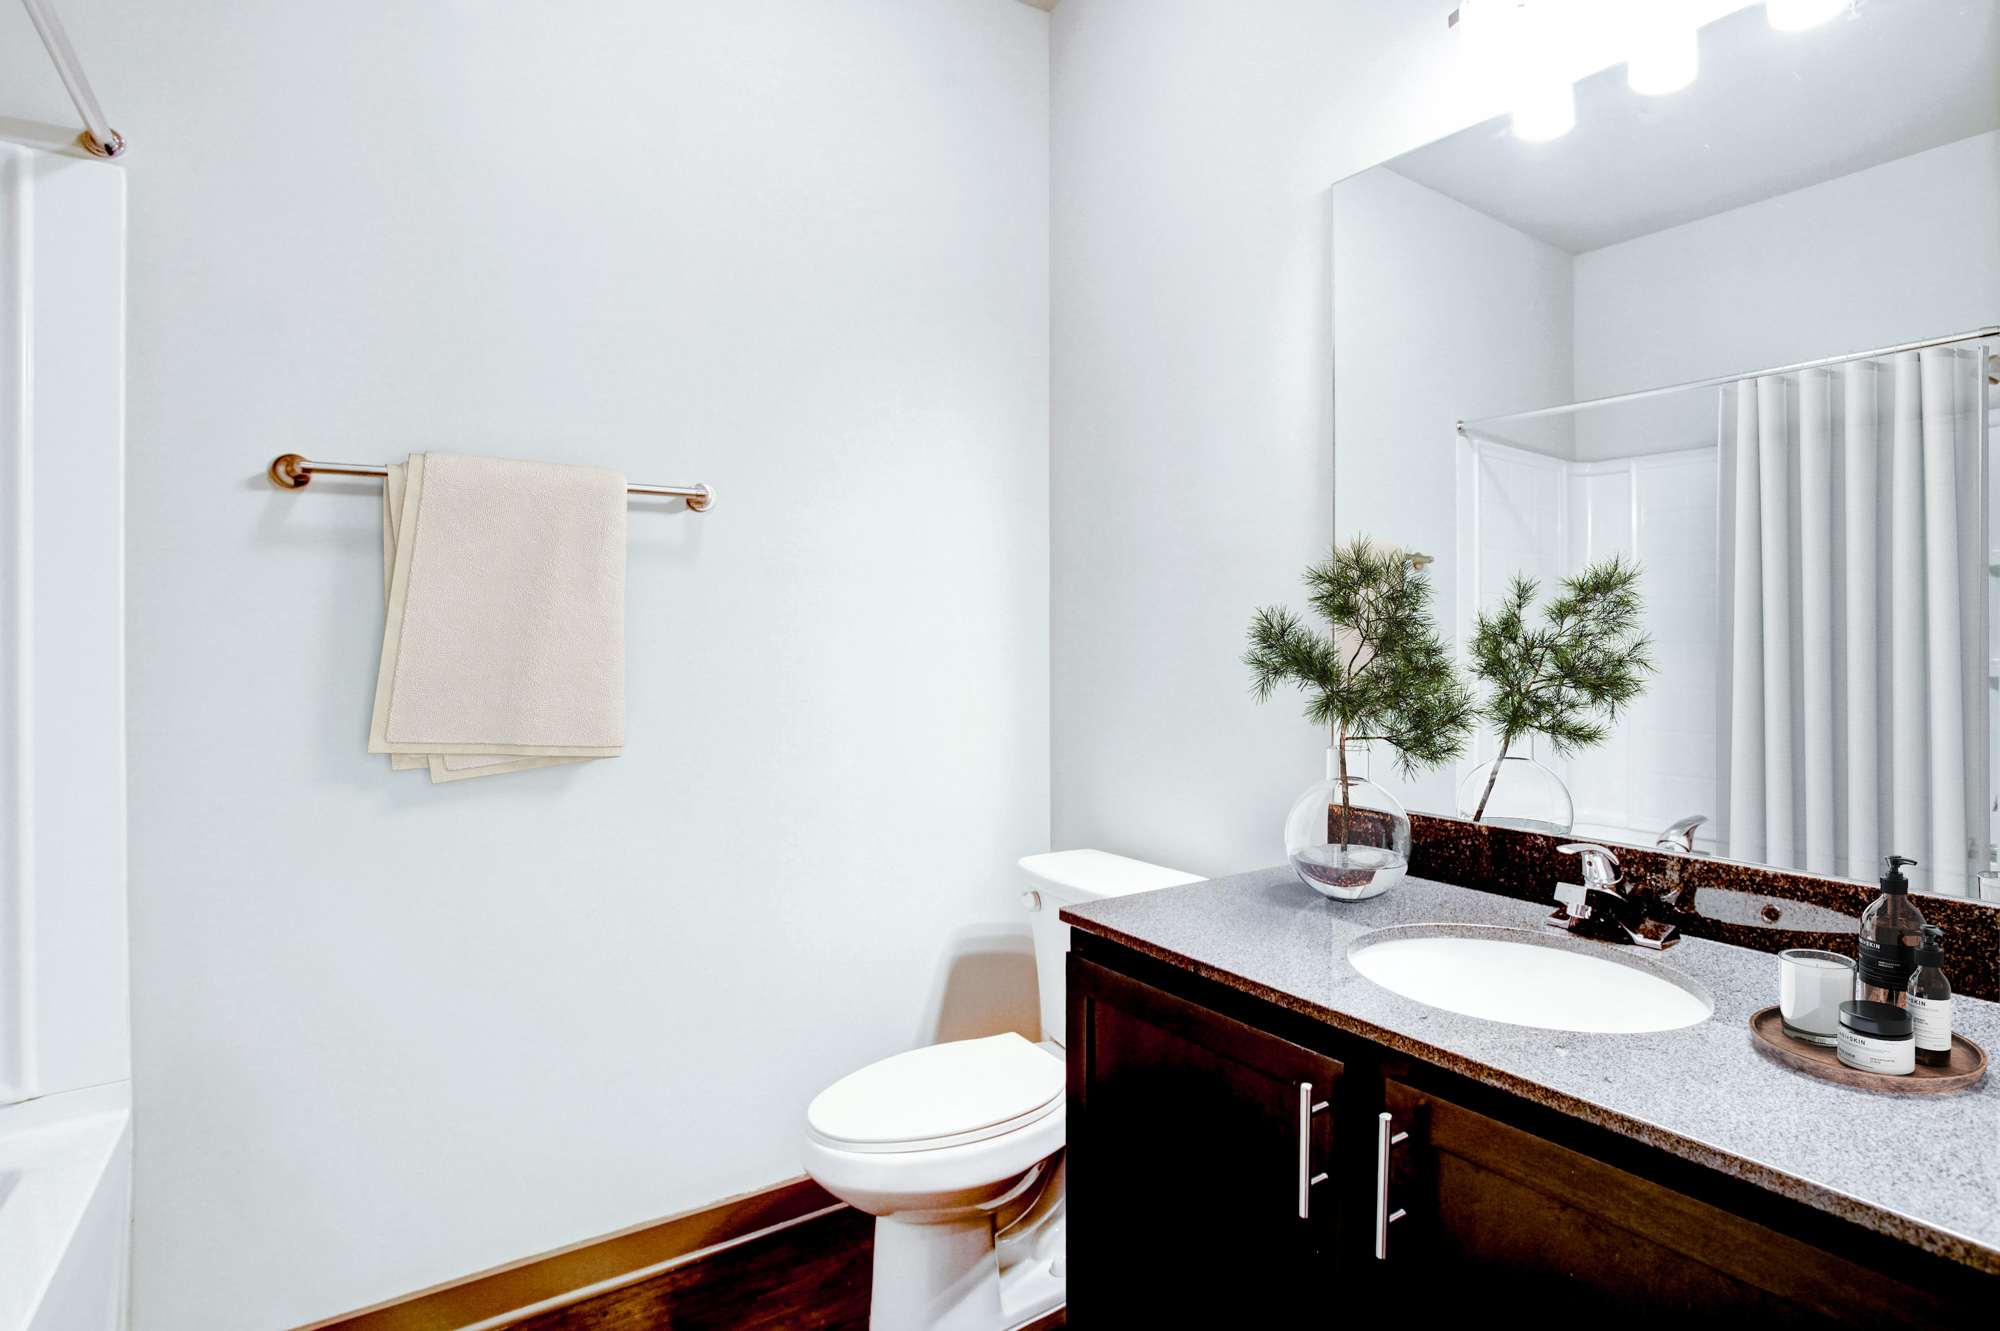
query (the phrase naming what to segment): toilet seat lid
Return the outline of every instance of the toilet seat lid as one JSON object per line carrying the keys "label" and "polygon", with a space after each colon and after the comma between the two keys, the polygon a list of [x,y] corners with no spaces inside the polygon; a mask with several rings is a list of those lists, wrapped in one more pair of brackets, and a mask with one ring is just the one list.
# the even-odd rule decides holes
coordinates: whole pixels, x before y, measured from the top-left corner
{"label": "toilet seat lid", "polygon": [[913,1150],[977,1141],[1037,1121],[1055,1108],[1064,1095],[1066,1072],[1063,1062],[1011,1031],[1001,1035],[918,1048],[871,1064],[834,1083],[813,1100],[806,1113],[810,1130],[829,1145],[856,1151]]}

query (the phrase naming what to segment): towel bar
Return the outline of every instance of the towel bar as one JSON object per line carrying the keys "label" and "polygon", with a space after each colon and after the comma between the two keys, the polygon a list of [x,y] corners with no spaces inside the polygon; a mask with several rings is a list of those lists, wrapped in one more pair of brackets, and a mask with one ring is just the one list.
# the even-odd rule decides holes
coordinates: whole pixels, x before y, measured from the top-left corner
{"label": "towel bar", "polygon": [[[315,462],[297,454],[284,454],[272,460],[267,473],[272,483],[281,489],[294,490],[306,487],[314,474],[387,477],[387,466],[380,464],[363,464],[336,462]],[[706,484],[688,486],[649,485],[628,484],[628,493],[684,498],[690,511],[706,512],[712,504],[714,494]]]}

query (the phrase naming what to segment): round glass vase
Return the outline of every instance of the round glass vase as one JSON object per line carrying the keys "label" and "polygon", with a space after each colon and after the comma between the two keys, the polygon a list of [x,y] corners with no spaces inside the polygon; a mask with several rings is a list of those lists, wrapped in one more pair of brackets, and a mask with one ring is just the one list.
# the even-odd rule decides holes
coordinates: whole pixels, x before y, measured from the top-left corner
{"label": "round glass vase", "polygon": [[[1561,778],[1533,758],[1531,747],[1524,752],[1511,752],[1503,759],[1490,760],[1475,767],[1460,786],[1456,802],[1458,816],[1488,825],[1568,837],[1574,824],[1574,804]],[[1483,798],[1484,808],[1475,819]]]}
{"label": "round glass vase", "polygon": [[1406,876],[1412,829],[1406,811],[1390,793],[1367,778],[1366,751],[1349,747],[1344,800],[1338,747],[1327,748],[1328,777],[1305,791],[1293,806],[1286,823],[1286,851],[1299,880],[1323,895],[1334,900],[1357,901],[1380,895]]}

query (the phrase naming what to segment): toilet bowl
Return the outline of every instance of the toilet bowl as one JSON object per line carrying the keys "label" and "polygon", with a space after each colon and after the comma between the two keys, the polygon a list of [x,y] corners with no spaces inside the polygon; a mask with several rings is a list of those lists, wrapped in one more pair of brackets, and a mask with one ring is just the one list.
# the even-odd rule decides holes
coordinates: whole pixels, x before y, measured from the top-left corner
{"label": "toilet bowl", "polygon": [[1019,862],[1034,884],[1022,899],[1032,915],[1044,1038],[1039,1046],[1014,1033],[917,1048],[865,1067],[826,1088],[809,1106],[803,1158],[808,1174],[840,1200],[877,1217],[870,1322],[873,1331],[1005,1331],[1026,1325],[1065,1303],[1063,1148],[1065,1139],[1064,974],[1069,929],[1056,917],[1063,905],[1202,880],[1192,875],[1097,851],[1081,850],[1026,857]]}
{"label": "toilet bowl", "polygon": [[[863,1068],[829,1087],[810,1106],[803,1160],[808,1173],[833,1195],[876,1218],[871,1326],[880,1331],[995,1331],[1027,1320],[1060,1302],[1060,1290],[1018,1275],[1004,1290],[995,1244],[995,1214],[1039,1185],[1064,1140],[1064,1064],[1014,1032],[920,1048]],[[1056,1296],[1052,1301],[1012,1287],[1024,1283]]]}

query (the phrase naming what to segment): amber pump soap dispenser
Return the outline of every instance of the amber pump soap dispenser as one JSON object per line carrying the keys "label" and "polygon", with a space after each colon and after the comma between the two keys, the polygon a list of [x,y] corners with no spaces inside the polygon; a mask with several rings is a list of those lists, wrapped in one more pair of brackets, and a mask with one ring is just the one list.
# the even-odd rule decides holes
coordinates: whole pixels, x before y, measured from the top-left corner
{"label": "amber pump soap dispenser", "polygon": [[1915,948],[1922,942],[1925,920],[1919,908],[1909,899],[1909,885],[1901,866],[1917,864],[1915,860],[1893,854],[1886,859],[1887,870],[1880,882],[1882,894],[1864,910],[1859,931],[1859,952],[1855,1000],[1908,1007],[1907,988],[1915,967]]}

